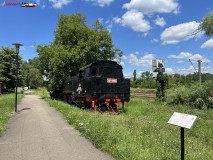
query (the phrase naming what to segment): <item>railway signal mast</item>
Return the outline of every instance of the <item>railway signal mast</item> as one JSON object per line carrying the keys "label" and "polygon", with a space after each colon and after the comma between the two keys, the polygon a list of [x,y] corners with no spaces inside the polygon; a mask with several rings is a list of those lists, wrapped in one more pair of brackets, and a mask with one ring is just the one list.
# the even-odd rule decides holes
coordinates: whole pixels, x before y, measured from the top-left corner
{"label": "railway signal mast", "polygon": [[163,59],[153,59],[152,62],[152,70],[153,72],[157,72],[160,73],[165,72],[165,63]]}

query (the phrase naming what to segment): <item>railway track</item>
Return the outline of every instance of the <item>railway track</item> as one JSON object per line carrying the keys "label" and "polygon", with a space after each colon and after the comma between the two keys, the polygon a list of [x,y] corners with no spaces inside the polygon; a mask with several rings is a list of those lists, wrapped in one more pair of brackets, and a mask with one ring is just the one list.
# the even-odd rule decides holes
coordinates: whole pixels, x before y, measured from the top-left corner
{"label": "railway track", "polygon": [[146,92],[131,92],[130,95],[133,96],[138,96],[151,98],[155,98],[156,97],[156,93],[150,92],[152,93]]}

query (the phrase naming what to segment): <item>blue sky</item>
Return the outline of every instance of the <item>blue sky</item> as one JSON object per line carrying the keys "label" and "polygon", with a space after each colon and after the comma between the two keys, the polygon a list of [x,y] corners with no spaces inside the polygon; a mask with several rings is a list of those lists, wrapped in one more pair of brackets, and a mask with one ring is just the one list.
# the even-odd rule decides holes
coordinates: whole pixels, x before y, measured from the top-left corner
{"label": "blue sky", "polygon": [[[182,74],[194,73],[194,69],[189,60],[189,58],[197,69],[197,59],[202,59],[203,72],[213,73],[213,39],[206,37],[201,33],[194,35],[202,18],[213,10],[213,4],[212,0],[140,0],[36,0],[31,2],[35,2],[39,5],[34,8],[27,8],[18,6],[0,5],[0,46],[12,46],[11,44],[15,42],[24,44],[20,52],[24,60],[38,56],[35,50],[35,44],[49,44],[54,38],[54,32],[58,19],[57,13],[73,14],[76,11],[80,11],[87,16],[89,24],[93,23],[96,19],[100,20],[102,24],[112,32],[112,37],[116,47],[120,48],[124,53],[122,59],[122,63],[125,77],[132,77],[133,70],[137,69],[137,75],[140,76],[142,71],[152,71],[151,60],[155,58],[161,58],[165,60],[166,72],[169,74],[177,73]],[[1,0],[1,5],[5,2],[27,2],[29,1],[9,0]]]}

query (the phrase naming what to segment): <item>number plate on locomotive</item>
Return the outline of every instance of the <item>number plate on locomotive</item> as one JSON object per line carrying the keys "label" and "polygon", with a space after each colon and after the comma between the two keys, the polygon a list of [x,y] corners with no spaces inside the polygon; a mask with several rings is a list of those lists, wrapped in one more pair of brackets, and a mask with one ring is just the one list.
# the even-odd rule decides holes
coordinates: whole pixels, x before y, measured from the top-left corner
{"label": "number plate on locomotive", "polygon": [[117,79],[113,79],[109,78],[107,79],[107,83],[117,83]]}

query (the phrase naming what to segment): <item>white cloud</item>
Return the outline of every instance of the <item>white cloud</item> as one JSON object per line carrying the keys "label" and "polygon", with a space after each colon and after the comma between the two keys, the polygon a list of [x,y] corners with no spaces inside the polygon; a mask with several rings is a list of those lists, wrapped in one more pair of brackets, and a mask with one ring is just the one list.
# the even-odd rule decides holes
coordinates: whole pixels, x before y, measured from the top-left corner
{"label": "white cloud", "polygon": [[124,54],[121,58],[125,60],[127,59],[127,58]]}
{"label": "white cloud", "polygon": [[158,39],[154,38],[155,39],[150,40],[151,43],[158,42]]}
{"label": "white cloud", "polygon": [[213,39],[209,39],[209,40],[202,44],[201,47],[202,48],[207,48],[208,49],[213,48]]}
{"label": "white cloud", "polygon": [[127,60],[128,63],[134,66],[150,67],[152,66],[152,59],[156,59],[155,58],[153,54],[146,54],[145,56],[141,57],[138,59],[135,54],[130,54],[130,55],[124,58],[124,55],[123,58]]}
{"label": "white cloud", "polygon": [[50,3],[51,1],[53,8],[62,8],[62,6],[67,5],[73,1],[71,0],[49,0]]}
{"label": "white cloud", "polygon": [[123,26],[127,26],[133,29],[134,31],[143,32],[147,33],[151,28],[150,24],[149,23],[149,22],[144,19],[144,15],[142,13],[135,10],[129,10],[131,11],[127,11],[122,17],[123,18],[114,17],[113,20],[115,23],[119,23]]}
{"label": "white cloud", "polygon": [[121,18],[117,17],[114,17],[113,20],[115,23],[120,23],[121,22]]}
{"label": "white cloud", "polygon": [[[177,73],[186,75],[189,74],[194,74],[192,73],[196,72],[193,66],[188,67],[190,68],[185,68],[179,69],[178,68]],[[196,68],[196,70],[197,70],[197,69]]]}
{"label": "white cloud", "polygon": [[[163,42],[163,44],[173,44],[178,43],[182,41],[188,40],[194,37],[195,37],[195,33],[198,29],[199,23],[195,22],[196,21],[192,21],[190,22],[181,24],[167,28],[161,33],[161,39]],[[197,37],[201,35],[203,33],[201,33],[197,35]]]}
{"label": "white cloud", "polygon": [[208,73],[213,74],[213,67],[211,66],[207,66],[209,67],[204,67],[206,68],[202,67],[203,74],[204,73]]}
{"label": "white cloud", "polygon": [[120,62],[120,64],[123,68],[124,66],[124,62]]}
{"label": "white cloud", "polygon": [[207,62],[205,63],[212,62],[210,60],[199,54],[194,54],[194,55],[188,52],[182,52],[178,55],[170,55],[166,58],[184,59],[190,60],[189,59],[192,61],[202,60],[202,62]]}
{"label": "white cloud", "polygon": [[126,78],[129,77],[129,78],[133,76],[133,72],[128,72],[130,73],[124,73],[124,77]]}
{"label": "white cloud", "polygon": [[40,5],[40,0],[36,0],[35,2],[39,5]]}
{"label": "white cloud", "polygon": [[184,63],[184,61],[180,61],[182,60],[178,61],[179,64]]}
{"label": "white cloud", "polygon": [[105,20],[106,28],[109,29],[107,30],[111,32],[112,27],[113,25],[113,21],[111,21],[107,20],[106,22]]}
{"label": "white cloud", "polygon": [[103,18],[99,17],[101,18],[98,18],[99,22],[102,23],[103,22]]}
{"label": "white cloud", "polygon": [[[178,68],[177,73],[186,75],[189,74],[194,74],[192,73],[198,72],[198,68],[197,68],[193,69],[195,68],[192,66],[188,67],[190,68],[185,68],[179,69]],[[207,66],[209,67],[201,67],[201,72],[204,73],[208,73],[213,74],[213,67],[211,66]],[[196,69],[196,71],[195,70]]]}
{"label": "white cloud", "polygon": [[163,27],[167,24],[166,23],[163,17],[161,17],[157,15],[157,17],[154,21],[155,24],[160,26]]}
{"label": "white cloud", "polygon": [[32,45],[28,47],[32,48],[35,48],[37,46],[34,45]]}
{"label": "white cloud", "polygon": [[136,77],[139,78],[140,78],[142,73],[146,71],[136,71]]}
{"label": "white cloud", "polygon": [[137,51],[134,53],[137,55],[140,53]]}
{"label": "white cloud", "polygon": [[174,74],[175,73],[173,69],[171,68],[167,68],[166,67],[165,72],[169,74]]}
{"label": "white cloud", "polygon": [[124,62],[121,62],[118,58],[114,58],[113,61],[117,62],[118,64],[122,65],[123,68],[124,66]]}
{"label": "white cloud", "polygon": [[26,47],[24,46],[20,46],[20,51],[22,51],[26,50]]}
{"label": "white cloud", "polygon": [[95,4],[99,5],[100,7],[104,7],[105,5],[109,6],[110,4],[111,3],[115,0],[84,0],[88,2],[93,2]]}
{"label": "white cloud", "polygon": [[123,6],[123,8],[125,8],[129,10],[133,9],[137,9],[137,10],[149,15],[149,14],[158,13],[170,13],[172,12],[176,14],[177,12],[178,14],[179,7],[179,3],[178,5],[177,0],[148,0],[150,1],[144,0],[132,0],[128,3],[125,3]]}

